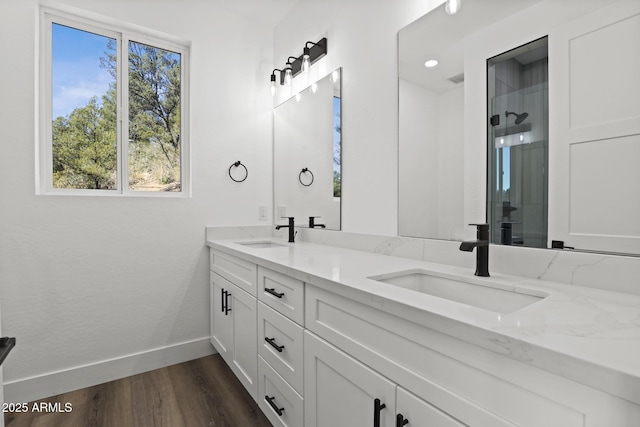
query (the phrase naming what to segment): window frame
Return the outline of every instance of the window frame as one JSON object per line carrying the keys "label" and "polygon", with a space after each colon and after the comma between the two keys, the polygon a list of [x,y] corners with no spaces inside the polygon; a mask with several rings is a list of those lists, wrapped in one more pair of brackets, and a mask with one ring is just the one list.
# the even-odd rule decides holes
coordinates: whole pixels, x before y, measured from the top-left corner
{"label": "window frame", "polygon": [[[42,6],[40,12],[39,86],[37,92],[37,119],[38,129],[36,133],[36,195],[80,195],[103,196],[157,197],[191,197],[189,134],[189,83],[190,43],[181,39],[103,17],[97,18],[95,14],[90,17]],[[111,38],[116,40],[117,73],[116,82],[117,115],[116,124],[116,151],[117,184],[114,190],[55,188],[53,184],[53,164],[52,111],[53,89],[52,27],[53,23]],[[128,137],[129,133],[128,48],[130,41],[146,45],[180,54],[180,171],[181,187],[180,191],[161,191],[129,190]]]}

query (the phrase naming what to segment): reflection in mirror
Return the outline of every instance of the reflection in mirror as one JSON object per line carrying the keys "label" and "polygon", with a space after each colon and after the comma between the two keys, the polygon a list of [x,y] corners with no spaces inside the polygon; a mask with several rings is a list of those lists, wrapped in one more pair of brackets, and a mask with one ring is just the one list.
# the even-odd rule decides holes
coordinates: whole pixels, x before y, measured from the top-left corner
{"label": "reflection in mirror", "polygon": [[488,220],[491,232],[490,243],[544,248],[547,244],[548,186],[548,60],[547,37],[532,42],[489,59],[487,63],[488,123],[488,181],[487,198]]}
{"label": "reflection in mirror", "polygon": [[399,234],[404,236],[451,240],[463,240],[466,225],[464,221],[464,146],[465,109],[464,54],[465,38],[486,26],[529,6],[539,0],[527,0],[515,2],[511,0],[495,0],[489,1],[468,0],[456,15],[447,15],[442,5],[398,32],[399,65]]}
{"label": "reflection in mirror", "polygon": [[274,189],[275,223],[280,224],[286,223],[285,217],[295,217],[296,226],[309,226],[337,230],[341,227],[341,70],[340,68],[274,108],[273,116],[274,144]]}
{"label": "reflection in mirror", "polygon": [[[548,248],[564,248],[600,252],[640,255],[640,184],[638,162],[640,150],[640,80],[636,78],[640,63],[640,2],[624,0],[467,0],[458,14],[449,16],[442,5],[398,32],[399,115],[399,235],[463,241],[467,222],[491,222],[492,242]],[[487,59],[548,35],[548,82],[529,86],[516,85],[511,89],[494,93],[488,104],[487,75],[498,71],[487,67]],[[501,123],[492,130],[491,117],[498,115]],[[525,138],[537,138],[529,144],[518,144],[521,135]],[[496,138],[503,138],[507,148],[496,148]],[[428,69],[424,63],[431,58],[439,63]],[[487,134],[494,144],[488,154]],[[520,58],[522,65],[530,60]]]}

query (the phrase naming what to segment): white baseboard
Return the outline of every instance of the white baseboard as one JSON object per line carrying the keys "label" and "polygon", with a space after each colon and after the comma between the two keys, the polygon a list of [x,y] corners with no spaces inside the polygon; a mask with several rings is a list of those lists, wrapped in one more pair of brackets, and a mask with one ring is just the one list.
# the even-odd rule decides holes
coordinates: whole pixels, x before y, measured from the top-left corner
{"label": "white baseboard", "polygon": [[210,355],[216,353],[208,337],[167,346],[108,360],[32,377],[15,380],[4,384],[4,402],[24,403],[92,386],[138,374],[160,368]]}

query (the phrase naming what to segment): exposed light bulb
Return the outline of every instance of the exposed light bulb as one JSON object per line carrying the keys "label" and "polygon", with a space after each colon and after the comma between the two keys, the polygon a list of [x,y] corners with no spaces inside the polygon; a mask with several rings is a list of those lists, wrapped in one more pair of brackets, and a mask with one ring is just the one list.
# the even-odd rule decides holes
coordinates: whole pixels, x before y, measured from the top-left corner
{"label": "exposed light bulb", "polygon": [[302,72],[306,73],[309,72],[310,66],[310,49],[306,47],[305,47],[303,51],[302,63],[301,68]]}
{"label": "exposed light bulb", "polygon": [[290,86],[292,85],[292,78],[293,78],[292,74],[292,70],[290,66],[290,64],[288,64],[286,69],[285,70],[285,74],[284,81],[285,85]]}
{"label": "exposed light bulb", "polygon": [[457,13],[461,8],[461,0],[446,0],[445,5],[445,12],[450,15],[453,15]]}
{"label": "exposed light bulb", "polygon": [[271,74],[270,85],[270,91],[272,96],[274,96],[276,92],[276,78],[275,74]]}

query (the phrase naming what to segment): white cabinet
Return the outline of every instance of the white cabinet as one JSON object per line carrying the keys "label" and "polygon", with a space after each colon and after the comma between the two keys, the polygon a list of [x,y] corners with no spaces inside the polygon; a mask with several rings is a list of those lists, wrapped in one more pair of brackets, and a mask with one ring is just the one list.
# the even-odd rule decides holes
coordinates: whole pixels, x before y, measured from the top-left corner
{"label": "white cabinet", "polygon": [[[257,299],[226,278],[211,270],[210,275],[210,322],[211,342],[253,398],[257,400]],[[214,260],[223,259],[225,263],[232,265],[239,265],[241,260],[228,256],[217,258],[212,255],[212,269]],[[245,276],[239,283],[243,284],[243,288],[247,289],[247,283],[251,283],[251,278]],[[236,282],[234,275],[225,275]],[[255,290],[255,275],[253,281],[254,286],[249,288]]]}
{"label": "white cabinet", "polygon": [[263,412],[274,426],[289,427],[299,427],[303,426],[303,399],[262,357],[258,357],[258,404]]}
{"label": "white cabinet", "polygon": [[257,275],[258,315],[258,372],[259,384],[258,403],[262,410],[275,426],[284,426],[299,427],[303,425],[303,337],[304,307],[304,282],[258,265]]}
{"label": "white cabinet", "polygon": [[395,384],[346,354],[305,330],[304,342],[305,353],[305,427],[334,427],[339,426],[392,427],[396,416],[395,409]]}
{"label": "white cabinet", "polygon": [[[210,272],[210,322],[211,342],[225,361],[229,358],[228,354],[231,349],[231,318],[226,310],[227,298],[227,291],[223,286],[231,287],[227,282],[223,282],[216,273]],[[213,279],[217,276],[217,279]]]}
{"label": "white cabinet", "polygon": [[[325,341],[307,331],[305,335],[305,388],[306,401],[305,414],[305,427],[359,426],[400,427],[407,425],[417,427],[463,427],[467,425],[424,400],[416,396]],[[496,418],[494,426],[512,425]]]}
{"label": "white cabinet", "polygon": [[300,394],[303,394],[303,328],[294,322],[278,313],[259,301],[258,306],[258,353],[288,384]]}
{"label": "white cabinet", "polygon": [[211,341],[274,426],[291,427],[379,426],[500,427],[518,426],[573,427],[624,427],[640,424],[640,406],[484,348],[431,328],[427,322],[415,323],[393,314],[393,303],[389,301],[390,311],[381,309],[380,299],[372,295],[351,299],[341,295],[340,287],[317,286],[225,253],[211,252]]}
{"label": "white cabinet", "polygon": [[467,426],[426,401],[418,397],[399,386],[396,391],[396,409],[397,413],[396,420],[396,427],[400,427],[406,425],[418,427],[418,426],[459,427]]}
{"label": "white cabinet", "polygon": [[[456,426],[455,421],[476,427],[514,426],[549,427],[627,426],[640,425],[640,406],[532,366],[395,316],[373,307],[308,284],[305,289],[306,325],[309,330],[398,385],[404,392],[398,394],[397,411],[408,419],[413,418],[408,425],[419,425],[413,413],[418,413],[420,419],[444,419]],[[309,400],[309,376],[314,373],[305,365],[305,401]],[[305,334],[305,364],[310,361]],[[312,406],[310,401],[304,409]]]}
{"label": "white cabinet", "polygon": [[258,277],[258,297],[260,301],[302,326],[304,325],[304,283],[301,281],[275,271],[259,266],[257,271]]}

